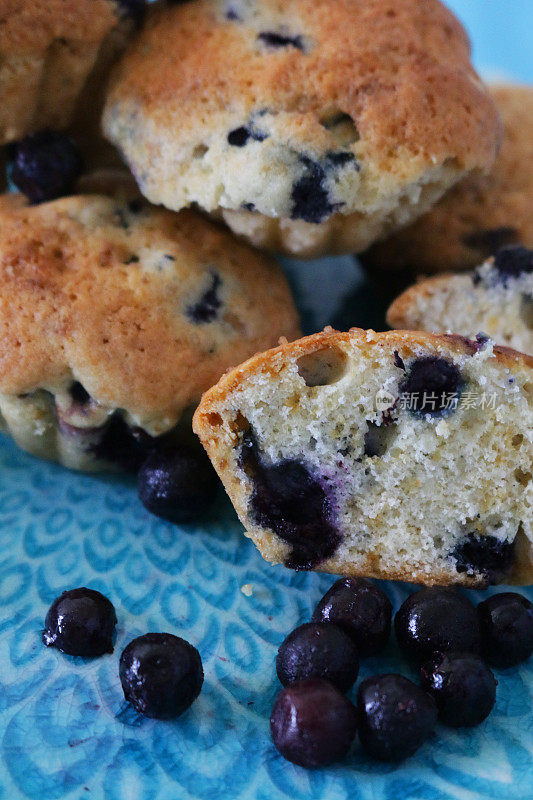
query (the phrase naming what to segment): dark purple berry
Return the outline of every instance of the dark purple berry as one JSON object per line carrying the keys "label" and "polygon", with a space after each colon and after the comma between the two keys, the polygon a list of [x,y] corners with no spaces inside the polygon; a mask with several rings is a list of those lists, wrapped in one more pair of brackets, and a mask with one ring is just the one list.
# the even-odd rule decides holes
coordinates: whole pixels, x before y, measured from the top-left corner
{"label": "dark purple berry", "polygon": [[185,522],[200,516],[213,501],[217,491],[218,482],[214,469],[203,451],[184,447],[176,447],[152,452],[140,468],[138,478],[138,492],[143,505],[152,513],[161,518],[178,523]]}
{"label": "dark purple berry", "polygon": [[98,591],[83,587],[65,591],[54,601],[47,612],[42,640],[46,646],[54,647],[64,653],[75,656],[94,657],[113,652],[113,636],[117,620],[115,610],[111,602]]}
{"label": "dark purple berry", "polygon": [[304,41],[301,35],[291,36],[273,32],[259,32],[257,39],[268,47],[275,49],[291,46],[302,51],[304,50]]}
{"label": "dark purple berry", "polygon": [[183,639],[168,633],[148,633],[131,641],[120,655],[119,674],[125,697],[138,712],[148,717],[159,719],[171,719],[179,716],[188,709],[200,693],[204,678],[201,658],[196,648]]}
{"label": "dark purple berry", "polygon": [[10,146],[7,171],[10,182],[34,204],[52,200],[72,193],[77,179],[82,171],[82,159],[76,144],[65,134],[53,131],[43,131],[29,136]]}
{"label": "dark purple berry", "polygon": [[270,719],[271,734],[274,745],[284,758],[303,767],[316,768],[340,761],[347,755],[356,733],[357,725],[356,711],[352,703],[328,681],[320,680],[305,680],[282,690],[278,695],[273,707]]}
{"label": "dark purple berry", "polygon": [[443,358],[432,356],[427,356],[415,359],[410,365],[406,377],[399,383],[399,391],[406,396],[409,409],[414,413],[421,416],[427,414],[434,416],[440,416],[453,409],[458,400],[462,385],[461,373],[456,365]]}
{"label": "dark purple berry", "polygon": [[448,652],[452,651],[478,653],[480,644],[480,633],[476,611],[472,603],[464,596],[449,588],[425,588],[409,596],[404,602],[397,613],[394,621],[396,635],[401,649],[407,657],[420,662],[427,660],[435,651]]}
{"label": "dark purple berry", "polygon": [[437,705],[440,720],[445,724],[454,727],[477,726],[487,718],[495,704],[497,683],[492,672],[478,655],[473,654],[451,653],[435,653],[421,668],[421,687],[433,696]]}
{"label": "dark purple berry", "polygon": [[494,536],[488,535],[478,535],[471,533],[457,545],[452,554],[456,564],[457,573],[466,573],[471,576],[482,576],[488,585],[499,582],[508,572],[513,565],[514,557],[514,542],[504,541]]}
{"label": "dark purple berry", "polygon": [[186,312],[190,319],[196,324],[204,324],[213,322],[217,317],[222,304],[219,292],[222,282],[218,273],[212,273],[209,285],[208,287],[199,299],[187,307]]}
{"label": "dark purple berry", "polygon": [[481,633],[481,642],[482,654],[491,665],[503,668],[515,666],[528,659],[533,652],[533,604],[526,598],[518,593],[508,592],[494,595],[478,605],[478,614]]}
{"label": "dark purple berry", "polygon": [[337,580],[320,601],[314,611],[311,619],[315,622],[330,622],[341,628],[352,638],[361,656],[375,655],[386,646],[390,635],[392,612],[392,605],[384,592],[369,581],[361,578],[342,578]]}
{"label": "dark purple berry", "polygon": [[363,747],[372,757],[385,761],[398,761],[412,756],[430,736],[437,721],[437,708],[432,697],[411,681],[398,674],[386,674],[370,677],[361,683],[358,693],[359,736]]}
{"label": "dark purple berry", "polygon": [[524,274],[533,272],[533,251],[519,245],[510,245],[499,250],[494,259],[494,266],[504,283],[509,279],[517,278]]}
{"label": "dark purple berry", "polygon": [[250,514],[256,524],[270,529],[284,541],[291,545],[291,552],[284,564],[290,568],[300,570],[312,568],[333,554],[342,540],[333,522],[333,514],[328,493],[322,481],[314,476],[305,464],[293,459],[267,464],[258,448],[254,433],[250,429],[243,438],[239,460],[240,465],[252,482],[253,489],[250,501]]}
{"label": "dark purple berry", "polygon": [[267,138],[267,134],[257,130],[254,126],[250,125],[247,127],[242,126],[230,131],[227,137],[228,142],[231,146],[242,147],[246,145],[250,140],[262,142]]}
{"label": "dark purple berry", "polygon": [[344,693],[351,687],[357,678],[359,668],[358,651],[353,641],[339,627],[329,624],[311,622],[301,625],[291,632],[279,648],[276,660],[276,669],[278,677],[283,686],[288,686],[302,680],[319,678],[327,680]]}

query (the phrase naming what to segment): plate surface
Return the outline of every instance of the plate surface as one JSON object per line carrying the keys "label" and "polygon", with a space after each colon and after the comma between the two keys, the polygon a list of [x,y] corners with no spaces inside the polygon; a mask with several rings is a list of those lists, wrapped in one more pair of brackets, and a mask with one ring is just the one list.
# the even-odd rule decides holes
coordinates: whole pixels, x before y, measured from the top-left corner
{"label": "plate surface", "polygon": [[[17,450],[7,439],[1,439],[0,460],[0,800],[72,798],[107,800],[341,800],[438,800],[490,798],[521,800],[531,797],[533,741],[533,664],[498,674],[498,702],[489,720],[477,730],[456,732],[439,727],[436,737],[404,766],[371,764],[355,746],[346,764],[310,773],[283,760],[270,743],[268,717],[279,687],[273,666],[277,646],[294,626],[308,620],[315,604],[334,579],[330,576],[293,572],[266,564],[246,537],[228,502],[222,497],[210,520],[202,526],[171,526],[150,516],[138,502],[134,485],[122,478],[83,476],[39,461]],[[118,658],[124,646],[134,637],[148,631],[168,631],[186,638],[199,648],[206,673],[203,691],[191,709],[174,723],[141,719],[124,702],[118,678]],[[40,636],[48,604],[64,589],[83,585],[98,589],[112,599],[118,614],[118,634],[114,653],[92,661],[65,656],[42,645]],[[379,306],[351,259],[338,259],[333,273],[323,264],[287,265],[309,331],[331,322],[379,324]],[[392,640],[384,656],[364,662],[360,677],[377,672],[410,672]],[[405,585],[383,584],[396,609],[410,589]],[[251,584],[250,597],[240,589]]]}

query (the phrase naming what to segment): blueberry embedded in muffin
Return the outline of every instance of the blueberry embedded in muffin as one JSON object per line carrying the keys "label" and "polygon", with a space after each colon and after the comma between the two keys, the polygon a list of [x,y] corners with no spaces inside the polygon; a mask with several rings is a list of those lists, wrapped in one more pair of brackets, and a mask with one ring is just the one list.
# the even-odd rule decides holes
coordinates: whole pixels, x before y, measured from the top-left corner
{"label": "blueberry embedded in muffin", "polygon": [[[532,426],[531,358],[499,348],[484,340],[471,341],[462,337],[395,331],[383,334],[354,329],[344,334],[330,330],[259,355],[229,373],[204,396],[194,418],[194,426],[224,484],[247,531],[267,560],[298,569],[316,569],[343,575],[400,579],[429,584],[460,584],[471,586],[527,580],[532,571],[528,547],[533,535],[530,516],[532,448],[527,432]],[[422,402],[421,413],[414,408],[413,398]]]}
{"label": "blueberry embedded in muffin", "polygon": [[67,135],[52,131],[41,131],[10,145],[7,167],[8,180],[14,190],[22,192],[32,204],[56,199],[73,193],[76,182],[82,172],[83,164],[81,155],[74,141]]}

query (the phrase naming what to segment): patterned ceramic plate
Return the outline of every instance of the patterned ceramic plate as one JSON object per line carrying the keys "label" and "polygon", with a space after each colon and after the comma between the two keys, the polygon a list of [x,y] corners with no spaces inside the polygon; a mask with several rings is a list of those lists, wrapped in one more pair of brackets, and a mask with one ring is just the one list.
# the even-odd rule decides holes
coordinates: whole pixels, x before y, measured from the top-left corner
{"label": "patterned ceramic plate", "polygon": [[[222,499],[206,526],[170,526],[149,515],[138,502],[134,486],[123,479],[82,476],[26,456],[4,439],[0,446],[0,800],[72,798],[106,800],[327,800],[438,800],[490,798],[517,800],[532,797],[533,718],[532,714],[533,664],[498,674],[498,702],[487,723],[469,733],[440,728],[432,741],[403,766],[371,764],[355,746],[345,765],[310,773],[283,760],[270,743],[268,723],[270,708],[279,688],[274,669],[275,648],[295,625],[308,620],[315,603],[332,582],[332,577],[293,572],[266,564],[245,536],[228,502]],[[169,631],[190,640],[200,650],[205,670],[204,689],[192,708],[174,723],[143,719],[124,703],[118,676],[118,658],[127,641],[146,631]],[[47,605],[64,589],[83,585],[98,589],[110,597],[118,613],[118,634],[114,654],[93,660],[65,656],[42,645],[40,637]],[[354,323],[379,325],[379,309],[351,259],[336,261],[334,286],[328,269],[318,262],[289,268],[308,331],[335,321],[345,328]],[[362,676],[378,671],[409,671],[392,642],[384,656],[364,662]],[[384,584],[396,609],[408,592],[406,585]]]}

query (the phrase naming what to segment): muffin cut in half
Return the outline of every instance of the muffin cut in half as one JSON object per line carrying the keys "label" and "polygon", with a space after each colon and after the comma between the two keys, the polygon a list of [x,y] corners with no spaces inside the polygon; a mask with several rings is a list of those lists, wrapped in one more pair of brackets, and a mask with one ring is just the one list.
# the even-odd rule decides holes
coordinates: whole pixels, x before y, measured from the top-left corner
{"label": "muffin cut in half", "polygon": [[387,313],[387,321],[392,328],[438,332],[455,332],[472,338],[478,334],[486,335],[496,342],[533,355],[533,251],[517,245],[503,248],[491,259],[471,273],[447,274],[421,281],[408,289],[393,302]]}
{"label": "muffin cut in half", "polygon": [[360,250],[428,210],[448,188],[471,171],[491,168],[501,136],[499,117],[491,97],[471,66],[469,38],[456,18],[439,0],[313,0],[198,0],[194,3],[154,4],[145,27],[114,73],[103,117],[104,133],[122,152],[148,199],[176,210],[194,204],[220,216],[236,232],[259,247],[304,257]]}
{"label": "muffin cut in half", "polygon": [[299,333],[297,316],[287,283],[275,263],[232,237],[229,233],[190,210],[177,214],[151,207],[142,200],[88,193],[28,207],[20,196],[7,195],[0,199],[0,424],[24,450],[84,471],[116,467],[135,471],[147,453],[174,435],[185,413],[228,367],[277,342],[279,336],[296,337]]}
{"label": "muffin cut in half", "polygon": [[204,395],[192,422],[247,531],[266,559],[293,568],[437,584],[529,583],[533,578],[533,358],[512,351],[458,337],[414,332],[377,333],[353,328],[348,334],[328,330],[256,356],[230,372]]}

